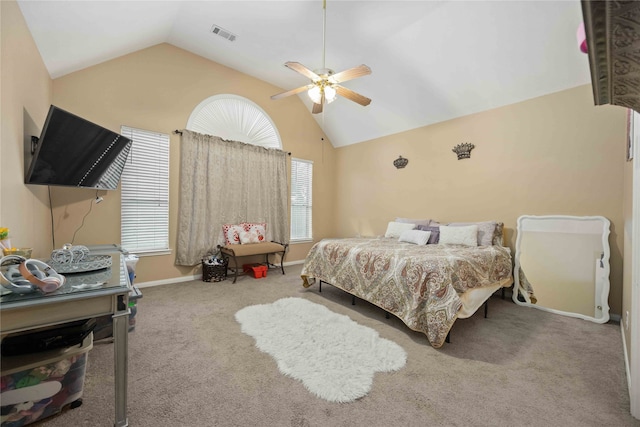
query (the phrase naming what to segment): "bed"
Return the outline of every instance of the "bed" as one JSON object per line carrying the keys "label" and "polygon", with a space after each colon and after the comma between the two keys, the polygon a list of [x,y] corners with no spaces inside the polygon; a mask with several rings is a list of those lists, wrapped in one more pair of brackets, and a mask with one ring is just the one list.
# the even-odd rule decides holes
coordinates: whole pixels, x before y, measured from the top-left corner
{"label": "bed", "polygon": [[470,317],[496,290],[513,284],[511,254],[510,249],[502,246],[502,223],[496,223],[495,231],[488,244],[475,246],[444,243],[417,244],[404,241],[396,236],[365,238],[324,239],[313,246],[305,260],[301,274],[304,288],[308,288],[317,282],[325,282],[367,301],[400,318],[410,329],[425,333],[431,345],[435,348],[441,347],[456,319]]}

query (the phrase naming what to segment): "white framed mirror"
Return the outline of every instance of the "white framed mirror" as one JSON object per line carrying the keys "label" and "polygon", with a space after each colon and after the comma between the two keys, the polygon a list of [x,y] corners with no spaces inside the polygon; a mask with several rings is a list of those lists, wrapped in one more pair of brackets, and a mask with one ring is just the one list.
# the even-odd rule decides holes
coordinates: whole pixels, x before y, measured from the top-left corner
{"label": "white framed mirror", "polygon": [[580,318],[598,323],[606,323],[609,319],[608,297],[609,293],[610,251],[608,240],[610,229],[610,221],[602,216],[531,216],[525,215],[518,218],[514,275],[514,286],[513,299],[515,303],[559,314]]}

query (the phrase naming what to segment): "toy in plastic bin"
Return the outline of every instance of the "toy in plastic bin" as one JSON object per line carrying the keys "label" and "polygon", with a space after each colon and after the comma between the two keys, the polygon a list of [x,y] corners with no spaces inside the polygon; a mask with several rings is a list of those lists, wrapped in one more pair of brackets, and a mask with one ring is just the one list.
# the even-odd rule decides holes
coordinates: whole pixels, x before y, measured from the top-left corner
{"label": "toy in plastic bin", "polygon": [[220,257],[218,255],[213,255],[203,258],[202,261],[203,281],[208,282],[219,282],[226,279],[227,277],[228,258]]}

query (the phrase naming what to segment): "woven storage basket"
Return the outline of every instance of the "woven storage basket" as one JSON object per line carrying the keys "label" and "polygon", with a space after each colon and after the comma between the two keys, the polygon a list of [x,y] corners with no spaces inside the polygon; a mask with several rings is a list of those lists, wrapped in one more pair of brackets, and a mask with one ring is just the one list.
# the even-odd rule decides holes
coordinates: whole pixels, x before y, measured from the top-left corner
{"label": "woven storage basket", "polygon": [[204,258],[202,261],[203,281],[208,282],[218,282],[226,279],[227,277],[228,258],[223,259],[223,264],[219,265],[211,265],[206,263]]}

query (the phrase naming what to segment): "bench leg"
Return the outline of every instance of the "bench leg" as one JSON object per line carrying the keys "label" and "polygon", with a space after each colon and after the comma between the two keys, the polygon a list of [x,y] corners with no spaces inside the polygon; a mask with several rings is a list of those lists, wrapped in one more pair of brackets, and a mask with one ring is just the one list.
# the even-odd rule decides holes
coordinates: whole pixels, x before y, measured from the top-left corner
{"label": "bench leg", "polygon": [[[285,275],[284,264],[284,258],[285,252],[279,253],[274,252],[273,254],[279,254],[281,257],[280,267],[283,275]],[[270,268],[270,267],[277,268],[277,265],[269,262],[269,255],[272,253],[267,253],[269,254],[265,254],[265,261],[266,265]]]}
{"label": "bench leg", "polygon": [[238,275],[238,271],[237,260],[235,256],[232,257],[234,264],[234,278],[233,282],[235,285]]}
{"label": "bench leg", "polygon": [[283,275],[285,274],[283,262],[284,262],[284,258],[286,250],[281,253],[281,270]]}

